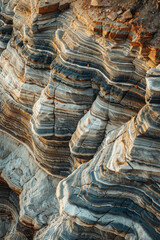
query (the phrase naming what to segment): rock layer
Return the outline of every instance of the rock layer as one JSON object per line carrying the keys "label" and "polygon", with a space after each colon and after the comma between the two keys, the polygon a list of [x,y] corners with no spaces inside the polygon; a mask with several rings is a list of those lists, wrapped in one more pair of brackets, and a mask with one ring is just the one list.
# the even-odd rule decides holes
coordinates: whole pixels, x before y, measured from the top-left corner
{"label": "rock layer", "polygon": [[17,214],[17,217],[23,224],[33,228],[35,230],[39,229],[43,226],[50,222],[58,213],[58,205],[57,200],[55,194],[56,189],[59,179],[50,177],[36,165],[34,158],[31,151],[24,145],[23,145],[18,141],[14,138],[7,134],[1,131],[0,134],[0,147],[1,145],[0,153],[1,159],[0,163],[1,175],[2,179],[8,184],[10,188],[14,190],[19,196],[17,196],[17,200],[20,204],[20,208]]}
{"label": "rock layer", "polygon": [[13,23],[14,9],[15,5],[16,7],[17,1],[12,1],[9,0],[5,1],[1,1],[0,6],[1,10],[0,19],[0,55],[2,52],[7,46],[8,41],[10,40],[13,29]]}
{"label": "rock layer", "polygon": [[[91,239],[108,239],[108,233],[111,233],[111,239],[115,239],[116,235],[123,239],[159,239],[160,235],[159,228],[159,178],[159,128],[160,124],[159,119],[159,86],[160,68],[156,68],[148,71],[146,80],[147,84],[146,93],[146,105],[139,111],[138,115],[120,127],[107,134],[92,161],[81,166],[72,174],[68,178],[61,181],[57,189],[57,195],[60,205],[60,210],[59,225],[54,223],[45,231],[48,233],[40,235],[45,239],[76,239],[77,234],[79,239],[87,239],[91,233]],[[66,227],[73,224],[72,231]],[[152,138],[152,145],[149,144]]]}
{"label": "rock layer", "polygon": [[9,240],[14,239],[31,239],[29,240],[33,239],[33,229],[26,227],[19,222],[19,204],[18,197],[15,192],[14,192],[3,182],[1,182],[0,185],[0,238],[3,239]]}
{"label": "rock layer", "polygon": [[[160,90],[159,27],[159,1],[146,1],[145,12],[136,0],[128,1],[92,1],[72,0],[42,1],[5,0],[0,2],[1,13],[0,18],[0,170],[1,177],[0,192],[0,217],[1,239],[33,239],[37,240],[60,239],[72,240],[81,239],[160,239],[159,198],[159,131],[160,127],[159,116]],[[2,207],[6,205],[6,212]]]}

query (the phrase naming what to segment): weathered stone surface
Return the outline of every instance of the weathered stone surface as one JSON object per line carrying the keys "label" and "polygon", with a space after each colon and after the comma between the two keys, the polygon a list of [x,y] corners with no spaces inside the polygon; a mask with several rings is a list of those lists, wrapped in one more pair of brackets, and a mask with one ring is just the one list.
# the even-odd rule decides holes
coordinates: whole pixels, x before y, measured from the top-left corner
{"label": "weathered stone surface", "polygon": [[[114,234],[120,236],[120,239],[156,239],[160,238],[159,225],[159,185],[159,131],[157,131],[160,125],[159,118],[159,105],[160,101],[159,88],[155,89],[154,84],[159,83],[160,75],[159,68],[148,70],[147,74],[146,105],[139,111],[138,115],[120,127],[107,134],[102,143],[99,149],[92,160],[88,164],[83,164],[71,175],[68,178],[61,181],[57,189],[57,194],[60,204],[60,211],[59,224],[53,223],[41,236],[53,239],[76,239],[76,233],[80,239],[87,239],[87,232],[97,235],[94,239],[108,239],[104,232],[109,232],[113,234],[112,239],[114,239]],[[73,225],[72,231],[67,230],[67,224]],[[153,144],[148,145],[151,138]],[[82,231],[85,237],[79,233]],[[90,230],[86,229],[90,226]],[[74,226],[77,224],[79,227]]]}
{"label": "weathered stone surface", "polygon": [[59,3],[59,9],[62,11],[67,10],[65,9],[69,8],[70,4],[76,0],[61,0]]}
{"label": "weathered stone surface", "polygon": [[0,132],[0,144],[1,148],[0,150],[1,162],[0,160],[1,177],[6,181],[10,188],[19,194],[20,207],[19,218],[21,222],[25,225],[31,226],[35,229],[38,229],[50,222],[58,212],[58,205],[57,200],[55,194],[56,188],[59,180],[54,177],[48,175],[40,169],[37,166],[30,150],[15,139],[3,132]]}
{"label": "weathered stone surface", "polygon": [[[153,239],[160,239],[159,194],[159,132],[160,86],[159,31],[158,27],[159,15],[159,8],[157,4],[150,0],[145,3],[146,14],[137,1],[96,1],[68,0],[46,1],[28,0],[12,1],[5,0],[0,2],[1,13],[0,18],[0,171],[1,178],[0,193],[0,238],[6,239],[31,239],[40,240],[63,239],[68,240],[87,239],[120,239]],[[150,8],[155,12],[153,16]],[[6,212],[2,207],[6,205]]]}
{"label": "weathered stone surface", "polygon": [[107,14],[107,18],[108,18],[113,21],[118,17],[116,16],[118,16],[116,12],[111,12],[108,16]]}
{"label": "weathered stone surface", "polygon": [[22,239],[29,240],[33,239],[33,229],[26,227],[19,222],[19,203],[17,194],[10,189],[9,188],[4,182],[0,182],[0,238],[3,239],[7,240],[16,239]]}
{"label": "weathered stone surface", "polygon": [[5,1],[1,1],[0,6],[1,10],[0,17],[0,55],[2,51],[5,50],[6,47],[9,40],[10,40],[13,29],[13,23],[14,9],[17,3],[17,1],[16,0],[12,1],[13,0],[9,0]]}
{"label": "weathered stone surface", "polygon": [[98,7],[105,7],[108,6],[106,7],[111,6],[111,4],[109,0],[91,0],[91,6]]}
{"label": "weathered stone surface", "polygon": [[128,10],[123,13],[121,17],[121,20],[124,21],[125,21],[132,18],[133,16],[129,8]]}

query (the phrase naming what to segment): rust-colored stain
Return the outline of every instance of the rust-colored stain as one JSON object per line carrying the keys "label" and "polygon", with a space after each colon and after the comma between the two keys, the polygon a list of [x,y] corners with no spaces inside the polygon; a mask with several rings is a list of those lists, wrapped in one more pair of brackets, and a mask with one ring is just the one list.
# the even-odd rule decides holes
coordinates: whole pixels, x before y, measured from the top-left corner
{"label": "rust-colored stain", "polygon": [[48,13],[53,12],[58,9],[59,5],[59,3],[55,4],[43,7],[39,8],[39,12],[40,14],[44,14]]}

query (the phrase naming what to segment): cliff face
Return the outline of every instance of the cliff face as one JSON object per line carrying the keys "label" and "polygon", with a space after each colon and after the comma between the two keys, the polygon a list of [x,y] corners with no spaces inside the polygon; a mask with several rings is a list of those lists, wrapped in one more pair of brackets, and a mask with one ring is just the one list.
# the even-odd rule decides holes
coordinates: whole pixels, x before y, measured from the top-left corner
{"label": "cliff face", "polygon": [[160,1],[128,1],[69,0],[54,1],[32,0],[1,0],[0,33],[0,181],[0,238],[5,240],[18,239],[52,240],[59,239],[71,240],[82,239],[117,239],[158,240],[160,236],[160,157],[160,49],[160,34],[159,30],[160,16]]}

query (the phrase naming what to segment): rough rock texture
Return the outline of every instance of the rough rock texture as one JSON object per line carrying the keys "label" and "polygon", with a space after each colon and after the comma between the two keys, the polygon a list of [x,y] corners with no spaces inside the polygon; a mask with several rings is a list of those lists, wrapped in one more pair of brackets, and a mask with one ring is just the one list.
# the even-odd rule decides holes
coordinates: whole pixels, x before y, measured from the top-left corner
{"label": "rough rock texture", "polygon": [[0,4],[1,9],[0,22],[0,55],[2,52],[7,46],[8,41],[10,40],[13,29],[13,23],[14,9],[15,5],[16,7],[17,1],[13,1],[8,0],[4,1],[1,1]]}
{"label": "rough rock texture", "polygon": [[33,229],[26,227],[19,222],[19,201],[18,197],[15,192],[14,192],[10,189],[9,188],[6,183],[2,182],[0,182],[0,239],[4,239],[9,240],[13,239],[18,240],[25,239],[23,240],[29,239],[33,239],[33,233],[34,233]]}
{"label": "rough rock texture", "polygon": [[[159,239],[160,234],[159,229],[159,174],[159,133],[156,129],[160,126],[159,117],[159,110],[160,96],[159,87],[156,87],[157,81],[159,86],[160,67],[147,71],[146,105],[140,111],[137,116],[133,118],[127,123],[107,134],[95,156],[90,162],[81,166],[70,176],[59,184],[57,191],[57,195],[60,203],[60,213],[64,217],[58,229],[54,234],[50,227],[46,234],[51,233],[52,239],[56,239],[56,235],[60,239],[75,239],[72,232],[67,231],[67,221],[74,222],[84,228],[83,233],[84,235],[90,225],[90,230],[98,234],[101,229],[101,235],[95,239],[107,239],[103,232],[109,232],[127,239]],[[79,239],[85,239],[80,234]],[[69,235],[66,237],[66,230]],[[60,234],[59,229],[63,229]]]}
{"label": "rough rock texture", "polygon": [[113,239],[119,240],[126,239],[139,240],[160,239],[160,203],[159,178],[160,166],[159,162],[160,148],[159,142],[160,136],[160,64],[160,34],[159,30],[160,18],[160,1],[143,0],[140,5],[138,0],[125,1],[53,0],[0,0],[0,148],[0,239],[29,239],[42,240]]}
{"label": "rough rock texture", "polygon": [[[19,196],[20,211],[18,213],[17,217],[21,223],[37,230],[43,226],[47,224],[57,215],[58,211],[58,203],[55,195],[56,187],[59,181],[59,180],[48,175],[42,170],[38,168],[33,157],[31,152],[26,146],[22,144],[14,138],[7,134],[1,131],[0,134],[0,161],[1,177],[8,184],[10,188],[14,190]],[[3,198],[3,192],[2,195]]]}

